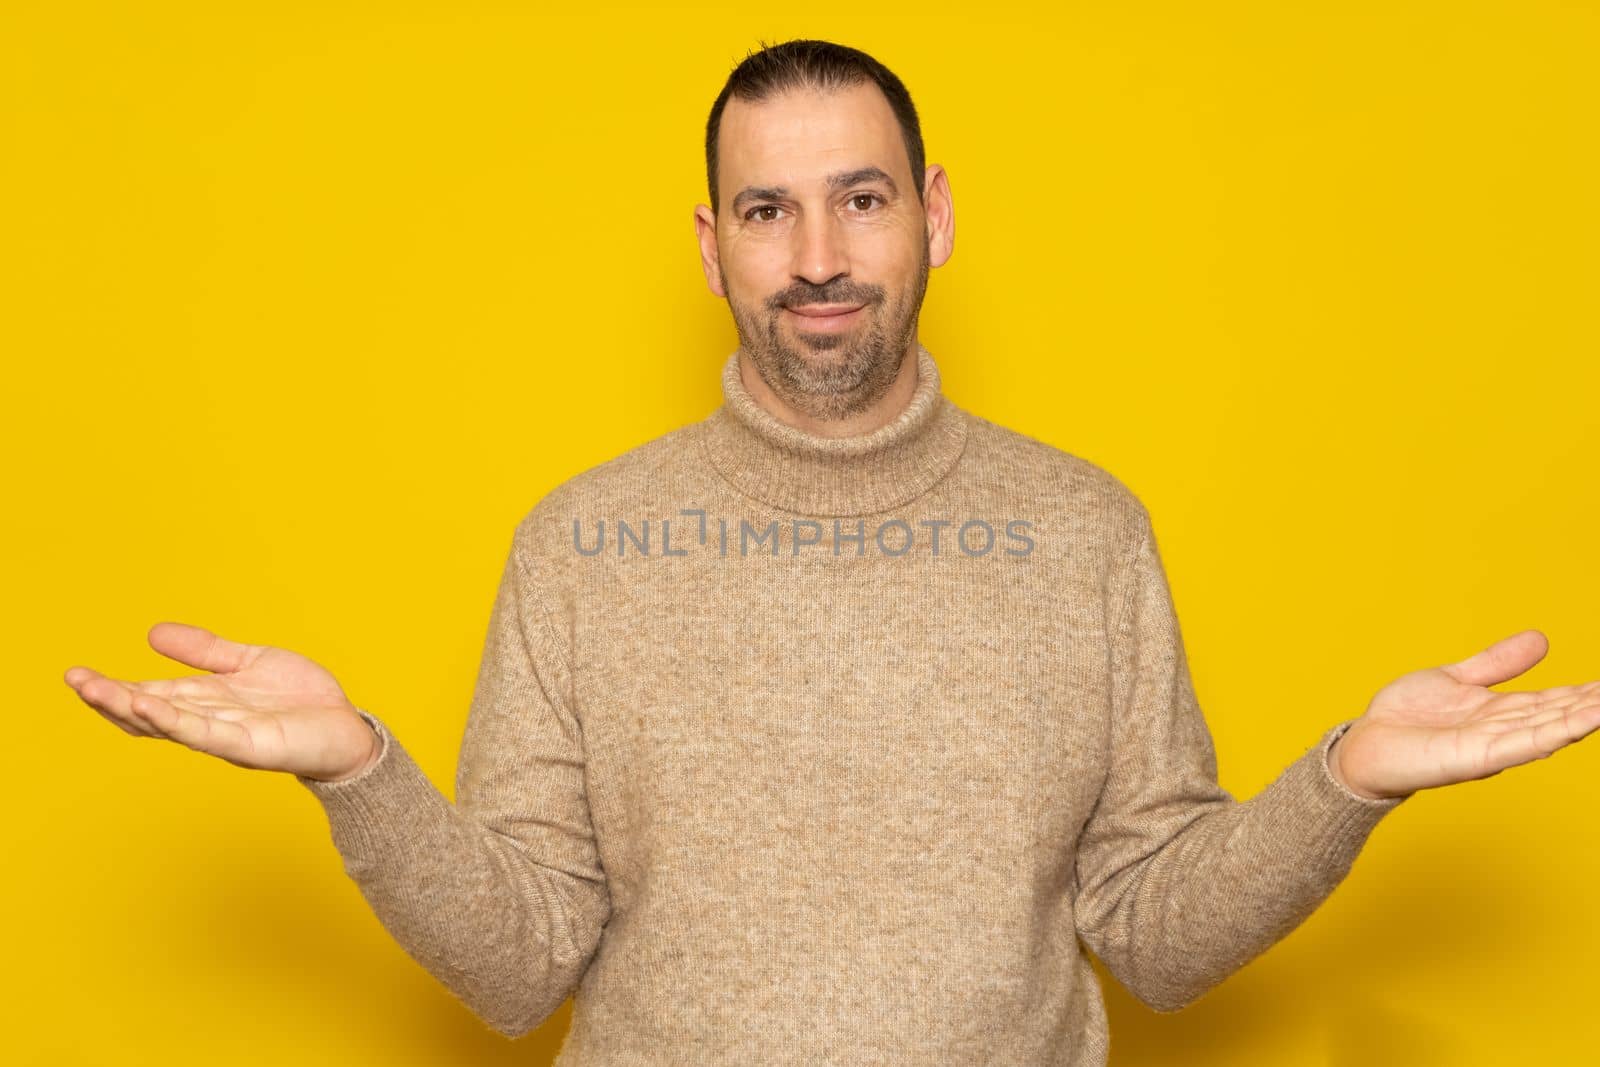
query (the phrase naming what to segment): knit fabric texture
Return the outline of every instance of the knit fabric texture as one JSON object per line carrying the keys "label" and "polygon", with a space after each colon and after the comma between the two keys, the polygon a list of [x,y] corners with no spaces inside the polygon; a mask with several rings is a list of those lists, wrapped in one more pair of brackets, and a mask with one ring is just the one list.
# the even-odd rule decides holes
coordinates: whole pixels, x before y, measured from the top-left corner
{"label": "knit fabric texture", "polygon": [[382,717],[357,709],[382,739],[381,757],[359,776],[335,783],[297,777],[321,802],[345,870],[396,942],[491,1028],[510,1037],[528,1032],[573,996],[571,1027],[556,1062],[567,1067],[866,1064],[1104,1065],[1110,1045],[1103,996],[1085,947],[1139,1000],[1161,1013],[1181,1009],[1291,932],[1339,885],[1374,826],[1406,798],[1364,799],[1332,777],[1327,750],[1353,719],[1329,727],[1267,787],[1243,802],[1219,786],[1213,741],[1197,701],[1169,586],[1147,508],[1118,478],[1082,458],[964,411],[943,394],[934,358],[919,345],[915,396],[892,422],[859,437],[823,438],[786,425],[751,398],[730,355],[718,410],[563,482],[530,507],[513,533],[462,738],[453,803],[427,778]]}

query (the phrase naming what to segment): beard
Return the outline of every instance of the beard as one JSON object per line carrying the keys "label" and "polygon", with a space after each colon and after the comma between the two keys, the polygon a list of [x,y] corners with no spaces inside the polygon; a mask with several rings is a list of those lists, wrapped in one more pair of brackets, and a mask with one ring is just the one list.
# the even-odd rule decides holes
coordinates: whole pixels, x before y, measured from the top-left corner
{"label": "beard", "polygon": [[[929,249],[923,241],[917,274],[901,292],[889,295],[882,286],[859,284],[842,275],[819,287],[801,281],[758,303],[746,304],[734,298],[722,276],[741,345],[769,389],[790,408],[816,420],[839,420],[866,410],[883,397],[898,376],[900,365],[914,334],[929,275]],[[820,333],[798,329],[792,342],[782,326],[786,306],[800,306],[808,304],[861,304],[865,319],[843,333]]]}

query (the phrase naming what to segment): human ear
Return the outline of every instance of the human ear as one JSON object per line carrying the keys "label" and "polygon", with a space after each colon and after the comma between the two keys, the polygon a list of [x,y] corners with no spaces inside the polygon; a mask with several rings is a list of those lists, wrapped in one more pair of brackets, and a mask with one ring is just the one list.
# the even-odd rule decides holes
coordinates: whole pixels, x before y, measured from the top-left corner
{"label": "human ear", "polygon": [[930,164],[926,167],[923,197],[929,247],[929,262],[932,267],[940,266],[948,260],[953,251],[954,231],[953,204],[946,171],[940,164]]}
{"label": "human ear", "polygon": [[726,299],[727,293],[721,279],[719,251],[717,244],[715,217],[707,205],[697,205],[694,210],[694,218],[703,271],[708,285],[715,296]]}

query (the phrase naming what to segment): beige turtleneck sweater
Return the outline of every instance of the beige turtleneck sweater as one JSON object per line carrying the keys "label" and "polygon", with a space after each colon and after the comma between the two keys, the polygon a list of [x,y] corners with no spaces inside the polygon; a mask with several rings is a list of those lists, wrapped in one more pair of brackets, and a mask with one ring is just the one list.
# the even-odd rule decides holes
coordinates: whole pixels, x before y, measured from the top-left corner
{"label": "beige turtleneck sweater", "polygon": [[509,1036],[530,1031],[574,994],[571,1030],[556,1063],[566,1066],[860,1064],[1104,1065],[1109,1043],[1102,993],[1079,938],[1136,997],[1158,1011],[1178,1010],[1288,934],[1341,882],[1370,832],[1402,799],[1365,800],[1331,777],[1326,750],[1351,720],[1332,726],[1271,784],[1243,803],[1222,789],[1148,512],[1130,490],[1101,467],[960,409],[941,393],[935,361],[919,348],[919,385],[906,411],[863,437],[826,440],[785,425],[751,399],[730,356],[719,410],[567,480],[530,508],[512,538],[465,727],[452,804],[375,714],[359,709],[383,740],[382,756],[361,776],[335,783],[298,779],[322,802],[346,870],[396,941],[492,1028]]}

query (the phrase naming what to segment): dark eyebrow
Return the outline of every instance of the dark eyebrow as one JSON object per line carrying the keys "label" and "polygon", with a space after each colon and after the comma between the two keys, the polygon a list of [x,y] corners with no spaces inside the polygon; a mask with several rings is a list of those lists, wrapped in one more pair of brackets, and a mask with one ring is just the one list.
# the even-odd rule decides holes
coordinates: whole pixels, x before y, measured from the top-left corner
{"label": "dark eyebrow", "polygon": [[[880,182],[887,186],[891,193],[897,193],[897,188],[893,180],[885,171],[875,166],[867,166],[848,171],[837,172],[827,177],[826,181],[831,190],[874,181]],[[733,210],[738,211],[741,205],[750,201],[780,199],[788,195],[788,188],[779,186],[759,187],[752,186],[744,189],[735,196],[731,203]]]}

